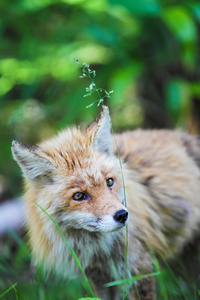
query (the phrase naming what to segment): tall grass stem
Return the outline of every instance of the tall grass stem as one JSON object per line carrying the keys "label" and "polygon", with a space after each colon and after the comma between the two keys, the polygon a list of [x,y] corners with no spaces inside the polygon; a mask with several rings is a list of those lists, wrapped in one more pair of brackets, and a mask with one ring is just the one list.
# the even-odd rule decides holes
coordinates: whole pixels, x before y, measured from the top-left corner
{"label": "tall grass stem", "polygon": [[13,285],[0,295],[0,298],[3,298],[7,293],[13,289],[14,289],[17,284],[17,283],[13,284],[10,285]]}

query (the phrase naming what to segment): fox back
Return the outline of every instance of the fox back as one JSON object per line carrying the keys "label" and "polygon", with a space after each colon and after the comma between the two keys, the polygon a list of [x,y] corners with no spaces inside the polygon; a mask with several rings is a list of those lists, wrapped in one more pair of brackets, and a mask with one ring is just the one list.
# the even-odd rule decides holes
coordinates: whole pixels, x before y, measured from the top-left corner
{"label": "fox back", "polygon": [[[108,108],[103,105],[101,115],[87,127],[83,132],[76,128],[67,129],[57,136],[42,143],[37,146],[28,146],[15,141],[12,146],[13,156],[22,169],[26,182],[27,223],[32,251],[36,261],[42,263],[47,271],[54,270],[58,276],[65,278],[71,273],[77,271],[77,266],[70,252],[51,219],[41,210],[40,206],[56,221],[66,237],[68,243],[73,248],[86,272],[96,286],[97,294],[104,299],[121,299],[118,290],[114,292],[104,288],[104,284],[114,279],[113,264],[122,278],[124,274],[125,239],[125,227],[129,220],[128,265],[127,277],[135,274],[152,272],[151,252],[170,258],[179,253],[187,242],[198,232],[200,215],[200,173],[199,164],[200,160],[198,139],[183,133],[174,131],[138,131],[119,134],[113,138],[111,134],[111,124]],[[131,299],[138,299],[138,291],[141,299],[155,299],[155,291],[153,278],[138,281],[135,287],[130,292]]]}

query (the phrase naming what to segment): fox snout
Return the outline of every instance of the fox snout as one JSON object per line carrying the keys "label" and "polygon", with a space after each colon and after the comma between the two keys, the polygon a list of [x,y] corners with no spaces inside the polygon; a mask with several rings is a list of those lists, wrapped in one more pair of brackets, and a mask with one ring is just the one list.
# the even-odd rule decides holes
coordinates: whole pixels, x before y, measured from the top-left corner
{"label": "fox snout", "polygon": [[113,217],[116,222],[118,223],[125,224],[126,220],[127,222],[128,216],[128,211],[127,211],[123,209],[118,211],[117,211]]}

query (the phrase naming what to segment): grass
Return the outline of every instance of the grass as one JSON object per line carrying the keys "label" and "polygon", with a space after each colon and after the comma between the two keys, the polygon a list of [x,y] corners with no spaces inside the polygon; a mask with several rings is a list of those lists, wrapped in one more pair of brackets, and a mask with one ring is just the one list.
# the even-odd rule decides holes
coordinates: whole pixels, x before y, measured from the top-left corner
{"label": "grass", "polygon": [[[43,273],[41,267],[37,267],[37,271],[32,267],[30,254],[25,244],[19,244],[9,232],[5,244],[5,252],[0,254],[0,293],[1,299],[5,299],[9,300],[16,299],[23,300],[21,299],[36,300],[50,299],[61,300],[66,299],[73,300],[90,295],[90,291],[84,279],[79,277],[75,280],[71,279],[64,281],[56,281],[54,277],[50,276],[48,279]],[[1,245],[5,243],[1,241]]]}
{"label": "grass", "polygon": [[[22,239],[17,235],[17,241],[14,235],[10,231],[4,241],[0,240],[1,251],[0,256],[0,299],[11,300],[22,299],[35,300],[61,300],[65,299],[70,300],[75,300],[89,296],[90,292],[86,283],[82,277],[72,278],[65,281],[57,281],[51,274],[48,280],[39,267],[36,273],[31,264],[30,253]],[[155,275],[158,283],[157,291],[158,295],[157,300],[169,299],[178,300],[182,299],[193,300],[200,299],[198,272],[200,264],[198,253],[199,240],[191,249],[193,256],[191,256],[190,251],[186,249],[186,253],[170,265],[163,262],[163,266],[159,273],[150,274],[150,276]],[[123,280],[120,282],[113,282],[112,284],[118,284],[123,285]],[[140,279],[136,277],[128,280]],[[193,263],[196,267],[196,269],[193,268]],[[184,261],[185,265],[181,262]]]}
{"label": "grass", "polygon": [[6,296],[7,292],[8,294],[10,290],[11,291],[13,288],[15,291],[16,297],[18,300],[18,296],[17,296],[15,287],[17,284],[18,283],[12,284],[11,282],[11,287],[9,287],[6,291],[1,294],[0,293],[0,298],[4,298],[2,297]]}

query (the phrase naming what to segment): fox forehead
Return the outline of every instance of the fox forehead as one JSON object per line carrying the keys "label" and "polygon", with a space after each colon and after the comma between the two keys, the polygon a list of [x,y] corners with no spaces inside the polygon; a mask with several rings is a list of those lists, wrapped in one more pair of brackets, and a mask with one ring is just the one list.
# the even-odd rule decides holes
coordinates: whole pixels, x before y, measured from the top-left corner
{"label": "fox forehead", "polygon": [[39,145],[40,150],[45,153],[54,165],[58,168],[59,172],[65,176],[70,175],[67,180],[70,185],[75,187],[79,185],[95,186],[100,185],[105,178],[113,177],[120,173],[119,164],[118,160],[113,156],[111,160],[106,154],[97,151],[92,147],[90,137],[82,132],[77,128],[72,128],[61,132],[58,136],[48,140]]}
{"label": "fox forehead", "polygon": [[39,145],[41,150],[50,158],[55,160],[57,159],[62,161],[64,158],[65,162],[74,156],[77,160],[79,156],[87,155],[91,148],[91,145],[90,140],[87,135],[86,135],[77,128],[73,127],[74,128],[63,130],[65,131],[60,132],[57,136],[47,140],[43,142]]}

